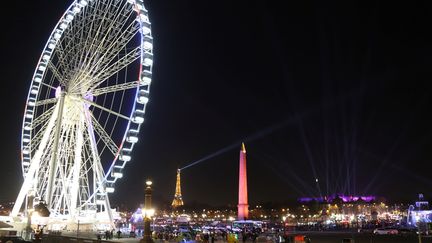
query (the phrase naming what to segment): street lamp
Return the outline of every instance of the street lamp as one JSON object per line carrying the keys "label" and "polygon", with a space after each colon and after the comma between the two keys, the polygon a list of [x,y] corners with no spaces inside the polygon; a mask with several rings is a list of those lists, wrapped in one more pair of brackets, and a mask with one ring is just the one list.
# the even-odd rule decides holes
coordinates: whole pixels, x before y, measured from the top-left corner
{"label": "street lamp", "polygon": [[150,180],[146,180],[145,184],[146,182],[146,186],[150,187],[152,185],[152,181]]}
{"label": "street lamp", "polygon": [[150,226],[151,218],[154,214],[154,209],[151,208],[151,201],[152,191],[151,187],[152,185],[152,181],[150,180],[146,180],[145,185],[146,183],[145,193],[144,208],[143,213],[144,211],[143,219],[144,217],[144,226],[143,239],[139,241],[141,242],[139,243],[153,243],[153,241],[151,235],[151,231]]}

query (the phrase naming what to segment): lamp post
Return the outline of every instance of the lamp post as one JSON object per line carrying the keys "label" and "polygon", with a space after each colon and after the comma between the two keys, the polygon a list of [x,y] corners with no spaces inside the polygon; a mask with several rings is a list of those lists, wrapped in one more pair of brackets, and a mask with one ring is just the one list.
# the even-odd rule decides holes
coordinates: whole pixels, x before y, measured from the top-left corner
{"label": "lamp post", "polygon": [[150,180],[146,180],[145,196],[144,205],[144,226],[143,239],[139,241],[141,242],[139,243],[153,243],[153,241],[151,235],[151,231],[150,227],[151,217],[154,212],[151,208],[151,204],[152,188],[151,190],[152,181]]}

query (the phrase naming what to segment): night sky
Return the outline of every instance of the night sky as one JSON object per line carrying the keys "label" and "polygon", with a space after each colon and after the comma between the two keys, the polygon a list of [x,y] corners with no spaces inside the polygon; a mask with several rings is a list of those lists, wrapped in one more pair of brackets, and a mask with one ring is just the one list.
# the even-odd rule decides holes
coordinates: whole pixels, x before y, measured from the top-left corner
{"label": "night sky", "polygon": [[[172,201],[177,169],[224,149],[222,153],[182,171],[182,191],[185,204],[196,202],[214,205],[236,205],[237,197],[239,152],[242,140],[246,144],[248,163],[249,200],[251,204],[293,200],[302,196],[316,196],[334,193],[380,195],[392,201],[403,200],[413,201],[419,192],[432,199],[432,126],[432,41],[430,33],[432,18],[432,6],[416,1],[386,3],[374,1],[348,1],[270,1],[208,1],[188,0],[180,1],[154,0],[145,2],[150,15],[154,44],[153,82],[145,121],[131,161],[112,196],[112,204],[134,207],[142,200],[144,179],[151,178],[154,182],[154,198],[156,205]],[[1,100],[2,104],[0,200],[14,201],[22,182],[19,145],[24,106],[31,78],[41,51],[52,29],[71,1],[9,1],[9,7],[3,7],[1,16]]]}

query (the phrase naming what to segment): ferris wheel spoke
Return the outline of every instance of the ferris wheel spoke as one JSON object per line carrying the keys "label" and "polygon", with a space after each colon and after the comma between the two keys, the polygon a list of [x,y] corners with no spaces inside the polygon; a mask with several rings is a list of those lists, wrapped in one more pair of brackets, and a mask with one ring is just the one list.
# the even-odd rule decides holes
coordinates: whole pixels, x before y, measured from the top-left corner
{"label": "ferris wheel spoke", "polygon": [[33,153],[38,146],[40,142],[47,127],[47,123],[43,123],[42,127],[34,134],[31,145],[28,146],[31,146],[31,154]]}
{"label": "ferris wheel spoke", "polygon": [[[96,69],[90,72],[93,73],[90,77],[84,78],[81,75],[81,81],[76,82],[76,84],[70,89],[75,90],[82,85],[87,86],[91,86],[90,90],[91,90],[97,87],[107,79],[129,65],[140,57],[141,54],[140,47],[137,47],[123,56],[123,57],[117,60],[113,63],[102,68],[94,68]],[[87,85],[82,83],[87,82]]]}
{"label": "ferris wheel spoke", "polygon": [[131,121],[132,120],[128,117],[124,115],[117,112],[111,110],[96,103],[85,99],[83,98],[79,98],[83,101],[88,104],[98,108],[104,111],[119,117],[129,121]]}
{"label": "ferris wheel spoke", "polygon": [[39,106],[43,105],[56,103],[58,100],[58,98],[48,98],[50,99],[40,100],[35,103],[35,106]]}
{"label": "ferris wheel spoke", "polygon": [[129,65],[140,57],[141,53],[140,47],[137,47],[118,60],[114,63],[107,67],[101,70],[94,76],[93,85],[91,89],[91,90],[97,87],[105,81],[105,80],[118,72]]}
{"label": "ferris wheel spoke", "polygon": [[[88,45],[87,52],[84,56],[85,58],[83,63],[86,63],[84,70],[91,70],[95,66],[97,66],[97,62],[101,59],[99,54],[106,53],[104,45],[110,41],[109,37],[114,35],[111,31],[116,30],[115,26],[118,21],[113,21],[110,17],[118,16],[117,14],[113,14],[108,10],[112,6],[116,5],[108,3],[104,6],[108,9],[102,11],[102,17],[97,29],[95,30],[95,34],[92,39],[92,42]],[[114,18],[117,19],[117,17]]]}
{"label": "ferris wheel spoke", "polygon": [[[43,113],[34,119],[33,118],[32,127],[36,127],[43,123],[52,116],[53,112],[55,108],[55,106],[52,106],[52,107],[48,109]],[[41,104],[36,103],[37,106]]]}
{"label": "ferris wheel spoke", "polygon": [[[100,53],[104,53],[101,55],[96,63],[90,62],[94,65],[87,65],[88,68],[86,72],[91,78],[95,76],[99,73],[101,73],[100,69],[105,69],[109,64],[113,62],[113,61],[121,50],[123,50],[133,37],[137,34],[139,29],[139,25],[135,21],[131,23],[127,27],[125,31],[121,32],[111,40],[106,41],[109,45],[105,46],[101,45],[93,52]],[[81,76],[80,79],[83,80],[87,80]]]}
{"label": "ferris wheel spoke", "polygon": [[111,138],[107,132],[105,130],[99,123],[94,116],[90,113],[91,117],[91,121],[94,128],[96,132],[114,156],[116,156],[119,150],[119,148]]}
{"label": "ferris wheel spoke", "polygon": [[69,71],[71,70],[70,68],[67,61],[66,62],[65,52],[63,48],[62,43],[59,41],[56,45],[56,47],[54,51],[54,54],[57,55],[58,61],[58,69],[64,70],[62,71],[65,73],[71,72]]}
{"label": "ferris wheel spoke", "polygon": [[139,81],[131,81],[133,82],[129,82],[121,84],[114,85],[106,87],[100,88],[95,89],[92,93],[94,96],[98,96],[103,94],[115,92],[122,91],[138,87],[140,83]]}
{"label": "ferris wheel spoke", "polygon": [[93,21],[86,18],[91,17],[93,18],[97,15],[88,16],[89,8],[92,8],[89,4],[84,10],[83,16],[75,20],[70,28],[65,31],[64,40],[66,44],[65,48],[67,51],[64,55],[68,57],[68,62],[72,68],[69,68],[69,70],[78,68],[79,63],[78,58],[81,53],[85,52],[86,46],[85,48],[83,41],[83,36],[87,34],[87,40],[90,35],[88,31],[93,27]]}
{"label": "ferris wheel spoke", "polygon": [[132,13],[132,11],[126,11],[125,6],[127,5],[124,5],[121,11],[118,11],[118,12],[115,18],[119,21],[111,21],[111,23],[109,23],[109,27],[107,29],[103,38],[102,39],[101,43],[96,50],[101,52],[104,53],[103,58],[101,59],[105,60],[107,55],[111,54],[112,52],[112,47],[116,45],[119,43],[120,38],[121,40],[122,30],[123,30],[125,25],[130,17]]}
{"label": "ferris wheel spoke", "polygon": [[116,58],[121,51],[125,49],[126,46],[131,40],[138,32],[139,30],[139,25],[135,22],[133,22],[129,24],[129,25],[126,29],[117,36],[116,35],[115,41],[112,42],[106,49],[104,53],[103,58],[101,58],[99,63],[103,67],[107,66],[110,63]]}
{"label": "ferris wheel spoke", "polygon": [[[84,31],[87,25],[82,23],[80,29],[73,28],[72,30],[66,31],[64,36],[63,42],[65,42],[65,47],[63,48],[61,43],[58,45],[62,48],[58,51],[59,57],[59,62],[63,65],[60,65],[66,69],[69,72],[81,67],[77,60],[79,55],[89,48],[82,42],[77,42],[75,39],[75,35],[77,35],[77,32]],[[88,28],[93,27],[91,23]],[[89,38],[91,37],[86,37]]]}
{"label": "ferris wheel spoke", "polygon": [[100,59],[100,66],[105,67],[107,66],[115,60],[118,56],[121,51],[124,50],[127,45],[138,32],[139,30],[139,26],[136,22],[132,22],[123,32],[120,32],[119,36],[116,37],[116,41],[114,42],[106,48],[106,51],[102,59]]}
{"label": "ferris wheel spoke", "polygon": [[112,60],[119,52],[125,48],[125,47],[132,39],[138,32],[140,27],[138,23],[134,22],[131,22],[124,31],[119,34],[115,39],[116,41],[111,44],[107,49],[111,51],[107,53],[107,58],[106,56],[105,60]]}
{"label": "ferris wheel spoke", "polygon": [[[104,34],[105,33],[101,39],[100,45],[97,46],[96,52],[100,51],[100,52],[104,53],[103,58],[107,54],[109,54],[108,50],[110,50],[115,43],[117,43],[120,38],[125,25],[130,18],[133,13],[134,12],[127,8],[128,4],[122,4],[124,5],[120,8],[112,15],[116,16],[106,23]],[[106,18],[103,20],[107,20]]]}
{"label": "ferris wheel spoke", "polygon": [[[41,82],[41,86],[42,85],[51,89],[55,90],[56,88],[53,86],[44,82]],[[54,78],[54,76],[53,76],[50,81],[50,83],[52,83]]]}
{"label": "ferris wheel spoke", "polygon": [[53,64],[50,60],[48,63],[48,67],[51,71],[57,80],[64,86],[65,86],[65,82],[63,76],[59,71]]}

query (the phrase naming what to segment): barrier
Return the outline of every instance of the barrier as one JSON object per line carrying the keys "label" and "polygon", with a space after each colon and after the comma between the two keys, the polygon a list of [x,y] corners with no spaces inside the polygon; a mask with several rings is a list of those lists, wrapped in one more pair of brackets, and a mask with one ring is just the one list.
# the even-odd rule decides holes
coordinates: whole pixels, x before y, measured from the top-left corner
{"label": "barrier", "polygon": [[311,242],[309,237],[308,237],[304,235],[298,235],[294,236],[294,243],[309,243]]}

